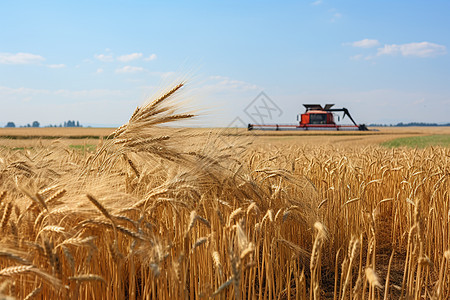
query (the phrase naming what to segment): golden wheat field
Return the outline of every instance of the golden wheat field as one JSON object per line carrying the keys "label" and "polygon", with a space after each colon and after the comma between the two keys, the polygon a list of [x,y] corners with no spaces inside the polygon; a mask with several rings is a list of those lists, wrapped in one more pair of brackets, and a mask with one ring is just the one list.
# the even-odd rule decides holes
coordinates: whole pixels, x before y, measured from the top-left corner
{"label": "golden wheat field", "polygon": [[[390,136],[381,134],[370,136],[309,136],[295,142],[292,136],[277,137],[231,134],[225,130],[168,129],[164,124],[193,117],[175,104],[179,85],[157,99],[138,108],[127,123],[114,131],[104,129],[105,138],[93,141],[86,137],[78,144],[95,143],[95,149],[90,150],[67,147],[67,142],[51,140],[34,141],[33,147],[14,149],[9,145],[0,148],[0,291],[3,299],[347,299],[450,299],[450,211],[449,200],[450,148],[430,147],[422,149],[384,148],[376,143]],[[415,128],[396,135],[409,134]]]}

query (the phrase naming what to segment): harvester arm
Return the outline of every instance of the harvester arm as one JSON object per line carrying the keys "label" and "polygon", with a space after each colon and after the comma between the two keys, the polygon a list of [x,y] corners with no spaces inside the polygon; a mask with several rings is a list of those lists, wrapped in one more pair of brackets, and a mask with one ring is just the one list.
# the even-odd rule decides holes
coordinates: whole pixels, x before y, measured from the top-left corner
{"label": "harvester arm", "polygon": [[364,124],[358,125],[354,120],[350,114],[348,110],[349,109],[343,108],[339,109],[328,109],[325,111],[336,112],[340,111],[344,112],[344,114],[343,118],[347,115],[352,122],[354,122],[352,123],[360,129],[358,130],[368,130],[367,128]]}
{"label": "harvester arm", "polygon": [[338,109],[329,109],[326,111],[335,112],[340,112],[340,111],[344,112],[344,116],[342,117],[348,116],[355,126],[359,126],[358,125],[351,116],[348,110],[349,109],[344,108],[340,108]]}

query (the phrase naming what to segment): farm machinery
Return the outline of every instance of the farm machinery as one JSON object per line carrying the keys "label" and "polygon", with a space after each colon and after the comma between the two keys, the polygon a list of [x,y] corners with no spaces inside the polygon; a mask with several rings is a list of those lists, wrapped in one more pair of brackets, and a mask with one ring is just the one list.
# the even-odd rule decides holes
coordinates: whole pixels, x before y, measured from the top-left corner
{"label": "farm machinery", "polygon": [[[323,107],[319,104],[302,104],[307,109],[304,113],[297,117],[298,124],[271,124],[273,125],[265,124],[248,124],[248,130],[355,130],[366,131],[369,129],[363,124],[357,124],[350,114],[347,108],[332,108],[335,104],[327,104]],[[338,125],[335,121],[335,114],[333,114],[339,112],[343,112],[342,120],[346,115],[352,121],[353,125]],[[339,114],[336,118],[340,119]]]}

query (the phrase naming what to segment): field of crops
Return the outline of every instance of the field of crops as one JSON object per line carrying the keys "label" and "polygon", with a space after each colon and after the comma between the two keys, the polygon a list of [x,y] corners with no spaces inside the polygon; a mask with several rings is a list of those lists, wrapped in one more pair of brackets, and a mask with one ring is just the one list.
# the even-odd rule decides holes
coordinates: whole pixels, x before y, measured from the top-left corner
{"label": "field of crops", "polygon": [[129,122],[112,133],[109,138],[96,140],[95,148],[71,148],[60,142],[35,143],[32,148],[14,149],[8,146],[0,149],[0,292],[3,296],[21,299],[197,299],[201,298],[236,299],[392,299],[450,298],[450,180],[450,149],[445,147],[409,148],[390,148],[368,143],[320,143],[258,142],[258,136],[238,136],[222,130],[169,130],[159,125],[191,117],[189,113],[180,112],[172,98],[178,92],[176,87],[163,96],[135,111]]}

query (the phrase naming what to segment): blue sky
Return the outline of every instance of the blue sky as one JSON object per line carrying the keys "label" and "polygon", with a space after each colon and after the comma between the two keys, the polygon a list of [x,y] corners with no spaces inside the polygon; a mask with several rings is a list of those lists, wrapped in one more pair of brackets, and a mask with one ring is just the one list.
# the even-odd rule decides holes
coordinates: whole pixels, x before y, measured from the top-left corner
{"label": "blue sky", "polygon": [[180,78],[189,79],[185,94],[190,100],[189,105],[203,113],[196,124],[203,126],[226,126],[237,119],[242,123],[251,122],[246,107],[259,104],[253,101],[263,90],[281,112],[266,118],[267,122],[294,123],[297,114],[303,112],[302,103],[335,103],[337,107],[347,107],[359,123],[450,122],[450,18],[450,1],[219,1],[16,1],[2,0],[0,6],[0,127],[11,121],[21,125],[37,120],[43,125],[61,123],[68,119],[79,120],[82,124],[96,126],[117,126],[125,122],[136,106]]}

